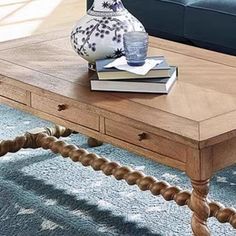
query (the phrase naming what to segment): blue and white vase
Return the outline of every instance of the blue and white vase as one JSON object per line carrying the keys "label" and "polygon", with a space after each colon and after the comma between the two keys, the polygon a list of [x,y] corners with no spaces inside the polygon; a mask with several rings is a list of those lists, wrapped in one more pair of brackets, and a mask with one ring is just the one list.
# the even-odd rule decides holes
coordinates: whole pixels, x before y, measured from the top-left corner
{"label": "blue and white vase", "polygon": [[83,58],[92,64],[98,59],[111,58],[116,58],[121,56],[124,54],[123,41],[123,33],[131,31],[145,31],[143,25],[133,16],[127,11],[123,5],[121,0],[94,0],[92,7],[88,11],[86,15],[80,19],[74,28],[71,34],[71,41],[73,49]]}

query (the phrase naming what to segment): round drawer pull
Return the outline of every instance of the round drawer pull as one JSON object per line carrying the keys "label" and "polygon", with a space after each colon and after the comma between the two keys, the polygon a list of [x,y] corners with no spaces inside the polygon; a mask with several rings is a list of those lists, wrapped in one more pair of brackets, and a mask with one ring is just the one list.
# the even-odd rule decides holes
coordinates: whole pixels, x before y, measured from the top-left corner
{"label": "round drawer pull", "polygon": [[143,132],[143,133],[138,134],[139,138],[139,141],[141,141],[147,138],[147,134]]}
{"label": "round drawer pull", "polygon": [[59,104],[58,107],[58,111],[62,111],[67,109],[67,105],[65,104]]}

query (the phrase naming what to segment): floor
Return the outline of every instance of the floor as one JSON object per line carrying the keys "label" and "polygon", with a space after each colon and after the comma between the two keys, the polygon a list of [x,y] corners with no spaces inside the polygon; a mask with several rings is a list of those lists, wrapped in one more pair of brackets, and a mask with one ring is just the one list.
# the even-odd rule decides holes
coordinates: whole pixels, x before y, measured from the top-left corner
{"label": "floor", "polygon": [[[190,224],[191,212],[187,207],[180,207],[173,202],[167,202],[161,197],[155,197],[148,191],[140,191],[137,186],[130,186],[124,181],[116,181],[112,178],[84,166],[78,163],[76,164],[70,160],[42,149],[32,150],[23,149],[16,153],[10,153],[0,159],[0,236],[192,236]],[[105,156],[112,161],[118,162],[125,166],[129,166],[146,174],[168,182],[172,185],[179,186],[184,189],[191,190],[191,184],[188,178],[184,173],[153,161],[107,144],[94,148],[88,148],[87,143],[87,137],[78,134],[64,138],[64,140],[101,156]],[[5,139],[14,137],[34,128],[51,126],[53,125],[36,117],[0,104],[0,138]],[[211,181],[209,199],[219,201],[228,206],[235,206],[236,184],[236,166],[217,172]],[[208,224],[212,232],[212,236],[235,236],[235,230],[228,224],[221,224],[214,218],[210,218]]]}
{"label": "floor", "polygon": [[66,27],[73,26],[75,22],[85,14],[85,10],[86,0],[0,0],[0,42],[11,40],[42,33],[60,29]]}

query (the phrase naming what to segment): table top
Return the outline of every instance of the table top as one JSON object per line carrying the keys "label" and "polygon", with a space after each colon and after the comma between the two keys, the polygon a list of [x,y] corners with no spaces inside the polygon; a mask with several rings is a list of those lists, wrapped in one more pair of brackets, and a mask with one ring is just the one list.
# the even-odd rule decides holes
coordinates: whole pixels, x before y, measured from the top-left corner
{"label": "table top", "polygon": [[149,55],[161,55],[165,56],[169,64],[178,66],[179,70],[179,76],[178,80],[168,95],[123,93],[99,92],[94,92],[90,91],[89,82],[91,75],[88,71],[86,61],[77,56],[71,47],[69,40],[69,30],[62,30],[54,32],[0,44],[0,81],[10,79],[48,91],[58,95],[82,102],[90,106],[119,115],[156,128],[171,135],[176,135],[198,143],[205,146],[231,138],[236,136],[236,57],[193,47],[152,37],[150,41]]}

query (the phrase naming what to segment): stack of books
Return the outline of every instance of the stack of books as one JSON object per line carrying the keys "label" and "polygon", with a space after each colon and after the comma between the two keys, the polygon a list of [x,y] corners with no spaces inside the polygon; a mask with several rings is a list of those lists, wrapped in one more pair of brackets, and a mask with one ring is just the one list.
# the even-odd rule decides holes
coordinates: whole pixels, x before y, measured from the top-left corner
{"label": "stack of books", "polygon": [[104,67],[115,59],[105,59],[96,61],[96,67],[97,73],[92,77],[90,82],[91,84],[91,90],[98,91],[105,91],[128,92],[156,93],[163,93],[167,94],[176,80],[178,75],[178,71],[177,67],[173,66],[169,66],[165,58],[163,57],[151,57],[158,60],[162,60],[162,62],[149,71],[146,75],[139,75],[126,71],[122,71],[115,68],[106,68]]}

